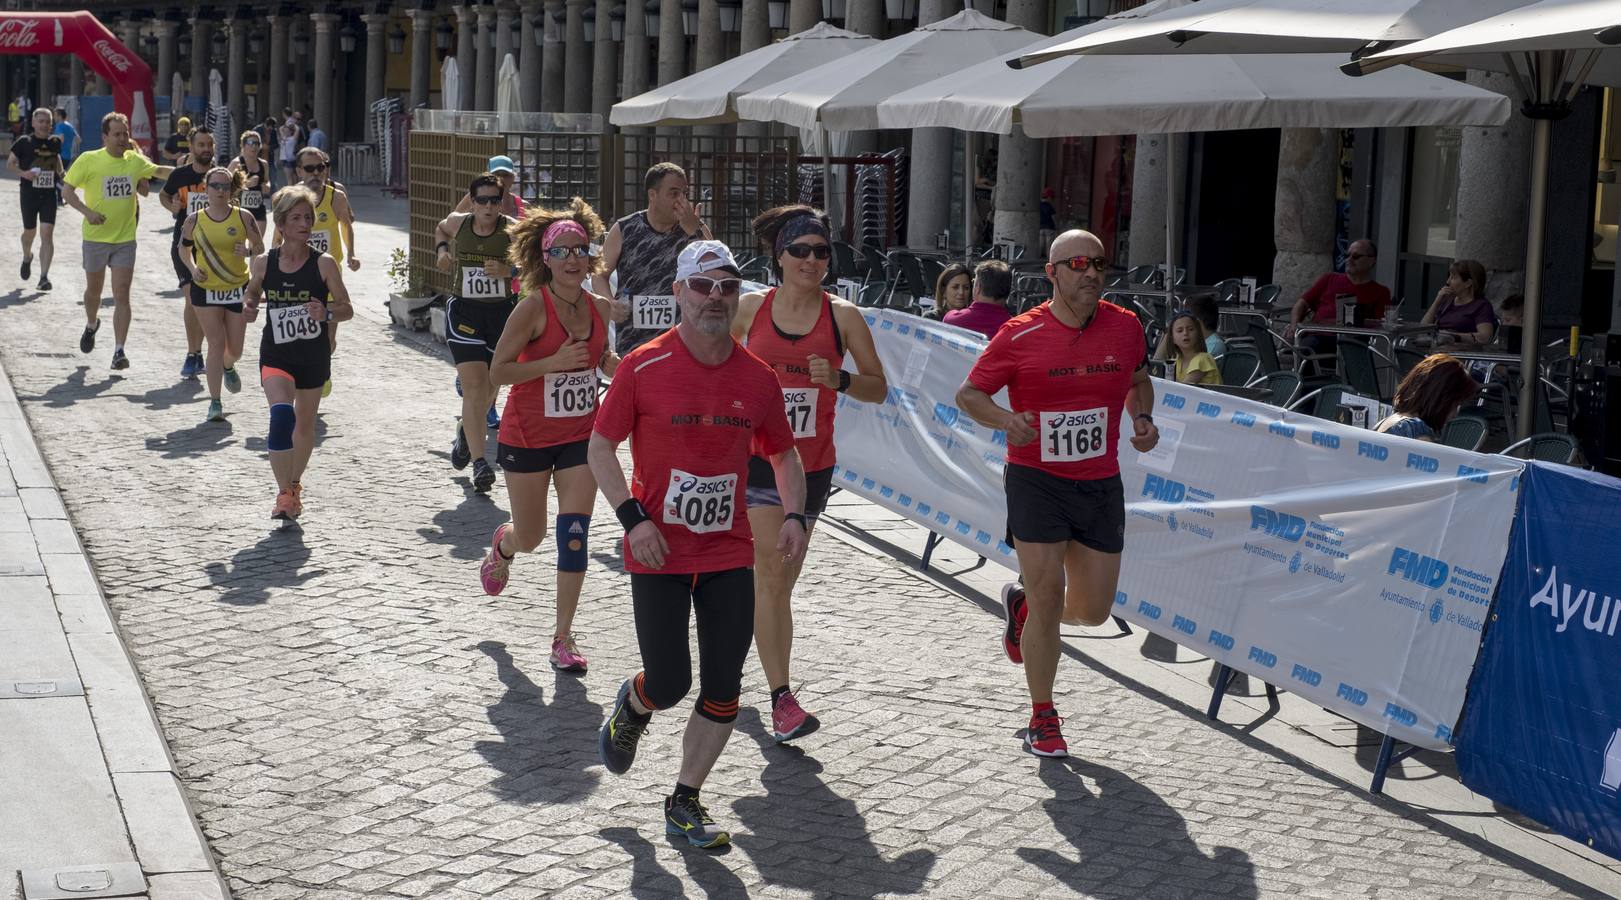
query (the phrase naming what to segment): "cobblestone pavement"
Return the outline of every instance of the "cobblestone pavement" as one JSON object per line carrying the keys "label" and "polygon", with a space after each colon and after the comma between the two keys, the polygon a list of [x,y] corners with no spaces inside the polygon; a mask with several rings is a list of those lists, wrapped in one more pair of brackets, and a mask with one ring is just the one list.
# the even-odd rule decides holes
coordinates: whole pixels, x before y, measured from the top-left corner
{"label": "cobblestone pavement", "polygon": [[[502,491],[480,498],[445,459],[456,402],[441,353],[371,320],[344,325],[300,529],[271,528],[272,483],[264,456],[267,413],[254,378],[258,325],[251,328],[243,394],[226,396],[228,423],[203,424],[205,392],[177,378],[183,345],[158,206],[146,201],[128,372],[109,371],[110,326],[92,356],[79,355],[77,216],[67,211],[51,295],[18,289],[11,269],[0,275],[0,350],[142,672],[207,835],[234,890],[244,897],[875,896],[1281,897],[1285,896],[1518,897],[1595,894],[1566,875],[1335,777],[1236,728],[1216,728],[1150,689],[1138,690],[1078,655],[1063,665],[1058,699],[1077,758],[1043,763],[1021,753],[1014,736],[1026,716],[1020,672],[1001,657],[993,608],[919,580],[895,561],[819,535],[798,595],[801,695],[827,725],[799,747],[774,747],[762,729],[763,681],[751,658],[740,727],[705,791],[714,815],[734,828],[735,848],[718,856],[673,847],[663,835],[657,802],[674,781],[681,714],[657,716],[634,770],[615,779],[596,763],[595,734],[617,685],[639,665],[612,512],[599,504],[578,631],[593,668],[583,680],[548,669],[552,543],[518,562],[506,596],[489,599],[478,589],[477,560],[505,510]],[[384,226],[365,226],[366,270],[348,279],[374,319],[386,291],[380,251],[401,238]],[[0,222],[0,246],[15,248],[16,219]]]}

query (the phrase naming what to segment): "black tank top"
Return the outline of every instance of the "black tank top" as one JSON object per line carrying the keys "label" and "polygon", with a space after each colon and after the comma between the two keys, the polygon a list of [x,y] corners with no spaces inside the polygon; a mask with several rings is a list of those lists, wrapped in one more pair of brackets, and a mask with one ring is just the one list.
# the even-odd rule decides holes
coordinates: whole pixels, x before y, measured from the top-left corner
{"label": "black tank top", "polygon": [[[267,205],[271,194],[266,188],[267,166],[263,159],[259,159],[257,170],[250,170],[245,160],[239,156],[236,160],[244,177],[244,187],[241,195],[238,199],[238,204],[262,223],[266,218]],[[253,176],[259,176],[259,186],[255,188],[247,186],[247,179]]]}
{"label": "black tank top", "polygon": [[[669,295],[680,251],[695,238],[686,234],[678,222],[663,233],[653,229],[644,210],[623,217],[616,222],[621,234],[621,245],[616,267],[617,276],[617,294],[620,299],[648,295],[660,296]],[[665,329],[633,328],[628,320],[616,327],[616,351],[621,355],[660,334]]]}
{"label": "black tank top", "polygon": [[280,247],[268,251],[263,283],[264,297],[260,310],[265,319],[260,351],[261,359],[295,364],[329,359],[331,353],[326,320],[310,320],[304,308],[310,300],[319,300],[324,306],[328,301],[328,291],[319,271],[320,255],[312,252],[302,267],[292,273],[282,272],[280,265]]}

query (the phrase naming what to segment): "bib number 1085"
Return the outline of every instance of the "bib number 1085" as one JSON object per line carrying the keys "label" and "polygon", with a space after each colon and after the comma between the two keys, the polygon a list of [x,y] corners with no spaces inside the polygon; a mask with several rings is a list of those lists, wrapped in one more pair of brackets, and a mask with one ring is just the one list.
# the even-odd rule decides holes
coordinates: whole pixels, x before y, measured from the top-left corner
{"label": "bib number 1085", "polygon": [[1099,408],[1083,411],[1041,412],[1041,458],[1043,462],[1075,462],[1094,458],[1104,454],[1109,436],[1107,408]]}
{"label": "bib number 1085", "polygon": [[663,508],[664,521],[668,524],[682,526],[696,534],[731,531],[735,507],[735,491],[738,476],[734,473],[714,476],[697,476],[678,469],[672,469]]}

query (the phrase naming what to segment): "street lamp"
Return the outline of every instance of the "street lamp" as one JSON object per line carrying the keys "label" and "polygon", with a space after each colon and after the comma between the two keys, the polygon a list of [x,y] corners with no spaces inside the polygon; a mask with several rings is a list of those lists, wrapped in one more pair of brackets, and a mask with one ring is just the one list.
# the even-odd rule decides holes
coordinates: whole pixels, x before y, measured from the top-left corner
{"label": "street lamp", "polygon": [[293,43],[295,54],[301,56],[307,56],[309,52],[309,39],[307,33],[301,29],[296,32]]}
{"label": "street lamp", "polygon": [[227,39],[224,33],[223,29],[214,29],[210,42],[210,58],[221,57],[225,55],[227,51]]}
{"label": "street lamp", "polygon": [[787,0],[768,0],[768,25],[771,30],[787,30],[787,18],[788,4]]}
{"label": "street lamp", "polygon": [[176,45],[178,53],[183,56],[189,56],[192,44],[192,39],[189,31],[182,31],[177,40]]}
{"label": "street lamp", "polygon": [[645,9],[645,24],[646,34],[651,38],[655,38],[659,35],[660,19],[660,0],[648,0]]}
{"label": "street lamp", "polygon": [[350,23],[346,22],[339,33],[339,44],[341,52],[346,54],[354,52],[356,46],[357,38],[356,32]]}
{"label": "street lamp", "polygon": [[596,12],[594,7],[587,7],[582,14],[582,18],[584,29],[584,38],[587,43],[594,43],[596,34]]}
{"label": "street lamp", "polygon": [[917,0],[885,0],[885,5],[887,17],[892,20],[909,20],[917,17]]}
{"label": "street lamp", "polygon": [[403,54],[406,37],[406,33],[397,22],[387,36],[389,54],[397,56]]}
{"label": "street lamp", "polygon": [[247,44],[250,54],[257,57],[264,51],[264,38],[261,30],[255,29],[249,33]]}
{"label": "street lamp", "polygon": [[722,33],[736,33],[740,31],[741,25],[741,12],[742,0],[718,0],[718,6]]}
{"label": "street lamp", "polygon": [[612,42],[620,44],[623,40],[623,34],[626,12],[624,4],[614,6],[610,14],[610,36]]}
{"label": "street lamp", "polygon": [[698,0],[682,0],[682,18],[683,34],[688,37],[694,37],[698,31]]}
{"label": "street lamp", "polygon": [[822,15],[824,19],[836,19],[843,20],[846,16],[846,0],[822,0]]}
{"label": "street lamp", "polygon": [[531,20],[531,27],[534,37],[534,42],[537,47],[543,47],[545,42],[545,15],[542,13]]}
{"label": "street lamp", "polygon": [[435,29],[435,44],[437,49],[441,51],[449,51],[451,47],[453,36],[454,38],[455,30],[448,22],[441,22]]}

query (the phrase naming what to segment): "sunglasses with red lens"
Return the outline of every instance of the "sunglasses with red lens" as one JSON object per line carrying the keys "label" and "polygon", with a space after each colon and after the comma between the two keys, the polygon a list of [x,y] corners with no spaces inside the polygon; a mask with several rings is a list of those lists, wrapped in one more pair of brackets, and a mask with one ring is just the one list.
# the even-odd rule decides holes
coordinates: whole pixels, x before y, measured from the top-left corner
{"label": "sunglasses with red lens", "polygon": [[1067,266],[1071,271],[1084,272],[1093,267],[1100,273],[1104,271],[1108,264],[1107,258],[1102,256],[1096,257],[1077,256],[1057,261],[1054,266]]}

